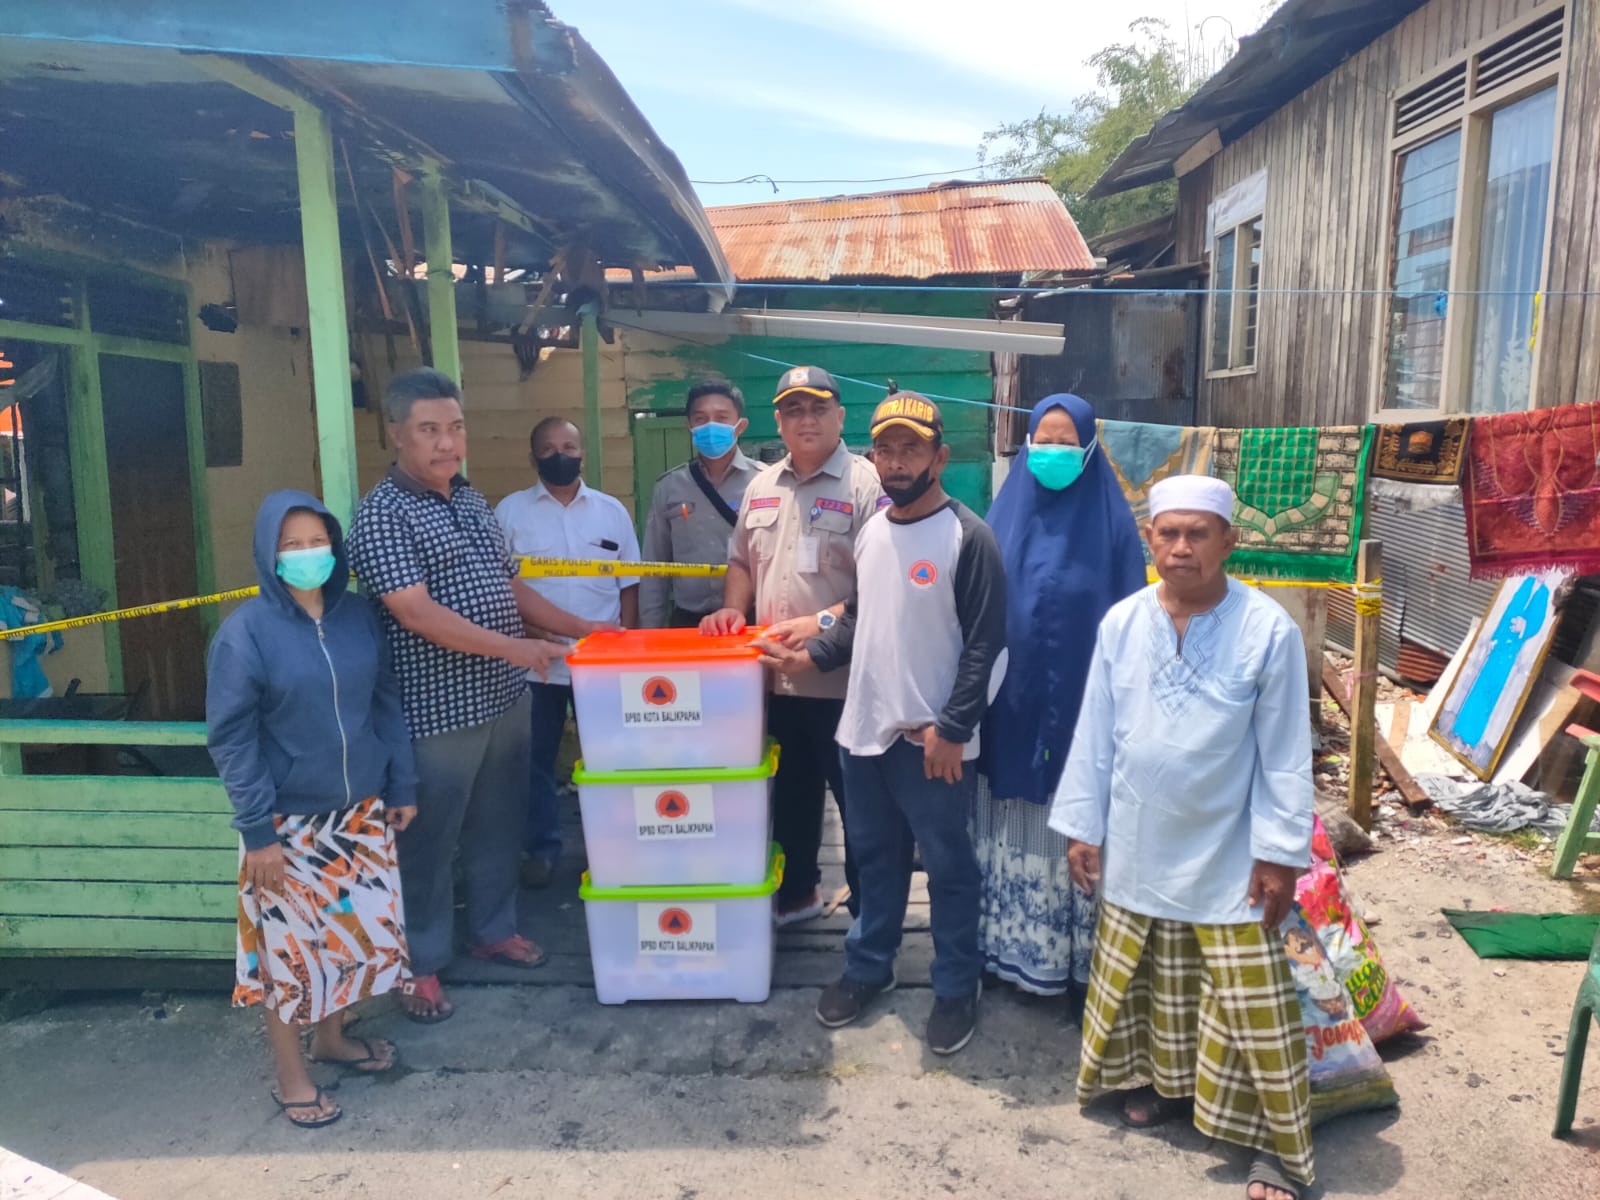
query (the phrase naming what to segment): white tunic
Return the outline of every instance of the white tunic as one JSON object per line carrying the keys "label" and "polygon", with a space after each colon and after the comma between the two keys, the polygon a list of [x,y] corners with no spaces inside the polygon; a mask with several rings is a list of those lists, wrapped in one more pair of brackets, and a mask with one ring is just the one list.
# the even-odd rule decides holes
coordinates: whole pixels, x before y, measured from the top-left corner
{"label": "white tunic", "polygon": [[1139,914],[1200,924],[1238,924],[1260,919],[1260,909],[1245,902],[1254,859],[1301,868],[1309,864],[1313,803],[1306,655],[1299,629],[1279,605],[1260,592],[1230,579],[1227,596],[1213,611],[1191,617],[1182,645],[1153,585],[1113,606],[1101,625],[1079,721],[1052,807],[1050,825],[1068,838],[1101,846],[1103,899]]}

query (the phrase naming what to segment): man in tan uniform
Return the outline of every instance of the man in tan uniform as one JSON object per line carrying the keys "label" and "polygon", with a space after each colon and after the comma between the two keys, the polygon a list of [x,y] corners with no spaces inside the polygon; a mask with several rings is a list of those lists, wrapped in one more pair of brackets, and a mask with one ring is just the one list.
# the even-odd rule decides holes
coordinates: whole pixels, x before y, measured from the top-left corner
{"label": "man in tan uniform", "polygon": [[[884,498],[875,468],[842,443],[845,413],[836,381],[820,367],[791,368],[780,380],[774,401],[779,432],[789,453],[784,459],[761,470],[746,488],[730,544],[723,609],[708,616],[700,627],[709,634],[740,633],[751,614],[762,627],[785,622],[785,639],[801,645],[832,626],[856,592],[855,536]],[[847,679],[810,670],[795,676],[774,675],[767,730],[783,749],[773,791],[774,835],[788,858],[785,877],[775,901],[779,925],[808,919],[823,912],[817,856],[820,843],[825,786],[831,789],[848,828],[840,757],[835,740]],[[855,912],[855,872],[847,850],[846,874],[851,886],[850,911]]]}
{"label": "man in tan uniform", "polygon": [[[738,437],[748,428],[741,391],[725,379],[698,382],[687,391],[686,416],[695,453],[689,462],[665,473],[656,481],[645,525],[643,553],[646,561],[726,565],[730,538],[745,489],[761,468],[739,450]],[[641,623],[644,628],[693,627],[723,606],[723,580],[719,577],[646,578],[641,585]]]}

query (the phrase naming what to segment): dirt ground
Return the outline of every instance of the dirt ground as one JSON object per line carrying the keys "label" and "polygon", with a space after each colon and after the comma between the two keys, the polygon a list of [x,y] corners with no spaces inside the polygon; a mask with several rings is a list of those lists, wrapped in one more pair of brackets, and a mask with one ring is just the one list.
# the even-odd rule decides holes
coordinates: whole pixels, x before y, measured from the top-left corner
{"label": "dirt ground", "polygon": [[[457,986],[458,1017],[434,1028],[411,1025],[378,1001],[358,1029],[399,1041],[405,1066],[392,1079],[346,1078],[337,1094],[348,1115],[327,1131],[299,1132],[275,1115],[257,1017],[229,1010],[221,993],[76,996],[0,1025],[0,1144],[127,1200],[246,1195],[261,1200],[413,1194],[450,1198],[561,1195],[652,1200],[903,1196],[1240,1197],[1247,1156],[1181,1128],[1150,1135],[1124,1131],[1102,1107],[1080,1113],[1071,1098],[1078,1039],[1059,1002],[1027,1000],[1000,988],[985,995],[978,1038],[952,1061],[927,1055],[919,1036],[931,1002],[922,961],[866,1024],[829,1034],[813,1021],[814,986],[780,986],[766,1005],[598,1005],[580,984]],[[1582,965],[1480,961],[1443,921],[1439,906],[1565,911],[1600,908],[1600,873],[1587,863],[1583,883],[1554,883],[1527,843],[1465,836],[1440,820],[1390,814],[1380,821],[1379,850],[1347,870],[1392,974],[1431,1027],[1384,1051],[1402,1101],[1399,1111],[1336,1118],[1316,1134],[1320,1194],[1330,1197],[1600,1197],[1600,1060],[1591,1067],[1571,1141],[1549,1137],[1568,1018]]]}

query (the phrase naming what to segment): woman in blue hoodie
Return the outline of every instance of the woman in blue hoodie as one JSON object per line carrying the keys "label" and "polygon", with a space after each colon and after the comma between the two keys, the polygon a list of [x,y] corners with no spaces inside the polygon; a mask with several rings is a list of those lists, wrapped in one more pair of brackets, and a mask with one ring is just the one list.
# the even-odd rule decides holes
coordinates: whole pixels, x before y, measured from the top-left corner
{"label": "woman in blue hoodie", "polygon": [[384,1072],[395,1064],[395,1047],[383,1039],[351,1039],[344,1034],[344,1008],[401,986],[410,972],[393,832],[404,828],[416,814],[416,781],[411,746],[384,634],[365,599],[348,593],[349,573],[341,527],[320,501],[303,492],[281,491],[267,497],[257,514],[253,544],[261,591],[223,622],[208,653],[207,742],[236,814],[232,824],[243,840],[235,1007],[263,1003],[278,1085],[274,1098],[290,1121],[305,1128],[332,1124],[342,1112],[310,1078],[301,1052],[300,1027],[313,1025],[310,1057],[364,1072]]}

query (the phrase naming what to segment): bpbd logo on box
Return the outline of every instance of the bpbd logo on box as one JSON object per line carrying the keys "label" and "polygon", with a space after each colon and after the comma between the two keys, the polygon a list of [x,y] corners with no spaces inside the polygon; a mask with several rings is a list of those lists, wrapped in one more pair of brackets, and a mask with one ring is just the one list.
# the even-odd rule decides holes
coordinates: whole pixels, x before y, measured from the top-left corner
{"label": "bpbd logo on box", "polygon": [[622,722],[626,728],[681,728],[698,726],[702,723],[700,673],[696,671],[624,673],[621,677]]}

